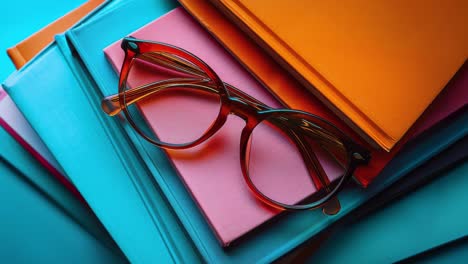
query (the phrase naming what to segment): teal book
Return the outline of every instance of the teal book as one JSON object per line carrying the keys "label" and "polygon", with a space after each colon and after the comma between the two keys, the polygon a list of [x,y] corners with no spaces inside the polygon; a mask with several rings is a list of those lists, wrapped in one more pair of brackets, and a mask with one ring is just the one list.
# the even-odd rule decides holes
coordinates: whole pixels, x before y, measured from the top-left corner
{"label": "teal book", "polygon": [[69,193],[60,184],[49,181],[51,175],[28,153],[0,127],[0,199],[3,203],[0,207],[0,218],[2,222],[0,226],[0,262],[5,263],[127,263],[126,259],[102,228],[92,214]]}
{"label": "teal book", "polygon": [[[52,44],[31,63],[9,78],[5,85],[8,90],[16,95],[11,97],[17,101],[19,107],[36,130],[50,150],[55,156],[72,182],[121,248],[132,262],[147,263],[151,260],[158,259],[168,263],[173,259],[170,250],[166,248],[164,237],[160,233],[160,225],[155,220],[156,215],[151,216],[146,208],[147,205],[134,185],[134,179],[129,173],[144,173],[144,168],[136,168],[127,164],[133,160],[122,156],[115,148],[124,147],[119,141],[123,139],[108,135],[110,129],[105,126],[95,111],[91,108],[86,94],[82,90],[86,80],[78,79],[56,44]],[[43,98],[35,104],[24,103],[38,96]],[[20,91],[25,93],[21,99],[17,96]],[[175,230],[170,234],[175,234],[182,231]],[[161,207],[159,213],[163,213],[165,208]],[[47,113],[42,112],[47,108]],[[38,124],[35,120],[40,120]]]}
{"label": "teal book", "polygon": [[384,206],[392,201],[412,192],[413,190],[430,182],[444,173],[448,169],[455,165],[468,159],[468,137],[465,137],[455,142],[449,147],[427,161],[416,169],[412,171],[406,176],[393,183],[393,184],[383,191],[361,206],[353,216],[354,219],[350,219],[355,221],[361,217],[365,217],[367,213]]}
{"label": "teal book", "polygon": [[[464,137],[405,176],[396,181],[387,188],[363,204],[351,214],[345,217],[320,235],[325,238],[330,237],[331,241],[318,244],[315,238],[311,239],[296,250],[281,259],[290,262],[304,262],[308,260],[313,263],[313,259],[320,262],[325,262],[326,254],[331,252],[337,240],[342,240],[341,234],[348,232],[355,227],[363,227],[362,222],[366,222],[368,217],[372,218],[387,207],[391,207],[393,203],[397,203],[402,199],[431,182],[445,175],[453,168],[464,162],[468,161],[468,137]],[[343,251],[336,253],[342,257],[337,259],[343,260],[349,252],[355,252],[354,246],[358,247],[362,244],[352,245],[338,243],[341,247]],[[393,235],[392,223],[385,223],[389,225],[386,228],[389,236]],[[382,248],[375,249],[385,251],[386,244],[381,243]],[[371,256],[371,258],[377,256],[382,256],[375,254],[365,254],[366,257]],[[311,249],[322,246],[318,253]],[[321,255],[321,259],[313,258],[315,254]],[[391,246],[399,247],[401,244],[392,244]],[[450,229],[456,226],[448,226],[445,228]],[[444,238],[438,242],[445,242]],[[368,260],[364,256],[363,260]],[[378,185],[379,179],[376,180]],[[418,254],[417,250],[414,254]]]}
{"label": "teal book", "polygon": [[451,241],[459,239],[468,235],[468,212],[466,208],[466,190],[468,186],[468,159],[464,161],[446,171],[441,173],[433,180],[409,194],[353,223],[340,229],[325,243],[321,247],[315,255],[309,259],[309,263],[344,263],[354,259],[360,263],[391,263],[410,258],[414,255],[418,255]]}
{"label": "teal book", "polygon": [[[64,57],[72,54],[62,52],[57,43],[53,43],[33,60],[19,71],[13,74],[5,83],[5,89],[13,92],[20,108],[57,160],[98,217],[132,263],[150,263],[156,260],[166,263],[175,262],[188,262],[185,258],[198,259],[189,246],[191,242],[185,238],[185,232],[177,226],[177,219],[171,216],[170,208],[164,204],[164,198],[159,196],[158,212],[150,214],[146,207],[151,206],[140,193],[136,187],[135,178],[131,174],[145,174],[145,168],[137,165],[130,165],[134,160],[134,155],[122,156],[118,148],[128,148],[131,154],[132,148],[123,143],[126,137],[111,135],[113,125],[104,124],[100,116],[89,104],[88,94],[84,92],[84,86],[92,85],[91,81],[82,76],[85,70]],[[162,226],[159,218],[162,217],[171,222],[171,226]],[[112,2],[101,10],[104,15],[113,8]],[[26,103],[35,97],[41,99],[36,106]],[[166,243],[177,243],[183,245],[179,247],[167,247]],[[18,94],[25,93],[23,97]],[[38,124],[35,120],[41,120]]]}
{"label": "teal book", "polygon": [[72,193],[59,181],[34,157],[2,127],[0,127],[0,140],[1,144],[0,151],[0,157],[6,165],[7,162],[17,173],[17,175],[21,176],[22,180],[26,182],[45,197],[58,208],[72,220],[78,225],[106,247],[118,254],[122,254],[119,249],[100,222],[92,212],[88,206],[80,200]]}
{"label": "teal book", "polygon": [[199,210],[162,151],[139,138],[124,122],[106,117],[100,108],[100,101],[104,95],[115,93],[117,86],[117,76],[104,57],[103,48],[174,8],[175,4],[170,1],[133,0],[115,3],[84,20],[63,36],[58,36],[56,42],[49,47],[32,62],[5,82],[6,89],[62,166],[65,171],[130,261],[135,263],[170,262],[210,262],[221,263],[272,262],[339,220],[363,203],[412,170],[467,134],[468,130],[465,125],[468,120],[466,112],[446,121],[444,126],[417,139],[412,148],[401,152],[381,175],[382,183],[371,185],[368,189],[348,188],[340,195],[343,209],[336,217],[323,216],[320,211],[310,211],[293,214],[284,214],[226,249],[222,248]]}
{"label": "teal book", "polygon": [[461,238],[442,244],[428,250],[412,256],[403,260],[397,263],[422,263],[441,264],[464,263],[468,263],[468,235]]}

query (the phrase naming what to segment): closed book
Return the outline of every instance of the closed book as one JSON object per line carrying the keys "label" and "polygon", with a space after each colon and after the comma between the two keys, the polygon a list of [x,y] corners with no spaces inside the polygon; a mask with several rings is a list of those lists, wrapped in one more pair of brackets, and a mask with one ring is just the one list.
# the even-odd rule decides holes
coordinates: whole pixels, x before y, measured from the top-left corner
{"label": "closed book", "polygon": [[[467,213],[464,207],[465,190],[468,185],[468,161],[467,158],[445,171],[439,173],[433,180],[408,194],[363,218],[338,230],[322,247],[309,261],[319,263],[343,263],[350,259],[358,259],[364,263],[392,263],[409,258],[414,255],[427,251],[442,244],[464,237],[468,235],[468,225],[464,219]],[[360,243],[355,243],[357,238]]]}
{"label": "closed book", "polygon": [[[0,231],[2,242],[0,246],[0,260],[4,263],[106,263],[112,264],[127,263],[125,257],[117,250],[108,247],[90,233],[86,226],[83,226],[58,204],[28,179],[45,172],[39,164],[34,165],[34,159],[29,159],[27,154],[18,157],[13,164],[8,158],[11,153],[0,153],[0,197],[2,204],[0,215],[2,222],[0,226]],[[17,152],[8,144],[3,145],[6,134],[0,127],[0,137],[2,144],[1,150],[8,146],[12,153]],[[16,146],[21,150],[21,146]],[[17,161],[22,161],[21,165]]]}
{"label": "closed book", "polygon": [[410,4],[405,1],[398,1],[391,4],[372,1],[348,1],[335,3],[302,1],[292,3],[277,1],[235,1],[213,0],[212,3],[267,51],[285,68],[368,142],[385,150],[391,150],[401,139],[422,113],[442,90],[468,57],[468,36],[466,32],[468,5],[466,1],[460,0],[446,1],[442,4],[438,1],[417,1]]}
{"label": "closed book", "polygon": [[76,198],[84,202],[81,196],[74,186],[71,184],[69,179],[55,158],[46,147],[43,142],[31,126],[24,117],[15,104],[0,85],[0,126],[7,132],[27,151],[40,163],[48,170],[55,179],[63,184],[70,192],[74,194]]}
{"label": "closed book", "polygon": [[[5,86],[11,96],[61,165],[73,184],[79,191],[89,206],[131,262],[146,263],[148,259],[159,259],[169,263],[175,258],[190,257],[188,249],[183,257],[172,256],[171,249],[165,247],[167,236],[175,237],[182,244],[184,240],[176,225],[167,229],[159,224],[147,209],[148,205],[135,185],[136,178],[130,175],[137,171],[140,176],[146,171],[136,162],[130,165],[134,158],[123,159],[122,153],[115,148],[124,147],[117,135],[109,137],[107,133],[111,133],[112,126],[104,126],[93,108],[89,107],[88,94],[83,92],[81,85],[91,85],[90,81],[81,77],[77,78],[75,71],[64,56],[57,44],[53,43],[28,65],[20,70],[16,75],[6,81]],[[158,213],[164,216],[165,221],[174,220],[166,207],[162,203],[158,207]],[[40,100],[40,104],[29,101],[43,93],[48,94],[47,100]],[[54,72],[54,82],[48,81],[42,71]],[[168,233],[164,235],[159,235],[163,227]],[[48,109],[47,119],[41,110]],[[59,87],[69,87],[63,90]]]}
{"label": "closed book", "polygon": [[[22,182],[38,200],[37,203],[42,204],[44,207],[53,208],[72,226],[80,230],[96,244],[117,255],[122,256],[121,252],[100,222],[85,203],[78,199],[61,183],[34,157],[14,138],[2,127],[0,127],[0,140],[1,144],[0,153],[0,167],[8,173],[5,174],[2,170],[2,187],[9,191],[2,191],[0,196],[3,202],[3,209],[10,210],[17,207],[13,205],[20,196],[15,189],[9,189],[8,184],[9,181]],[[3,221],[14,221],[14,217],[20,217],[21,214],[28,214],[31,207],[36,210],[34,201],[29,206],[16,208],[21,208],[22,213],[8,214],[2,215]],[[4,239],[6,234],[11,235],[22,227],[13,225],[14,226],[2,225],[2,236]],[[15,219],[17,221],[25,224],[38,218],[32,217],[31,220],[25,219]],[[41,212],[41,220],[50,216],[47,209]],[[33,236],[30,241],[39,241],[46,238]],[[9,179],[8,171],[17,177],[14,179]],[[33,224],[31,228],[48,228]],[[0,250],[4,250],[8,243],[4,243]],[[50,226],[53,227],[53,220]],[[33,247],[34,244],[27,244]],[[71,254],[70,250],[67,254]]]}
{"label": "closed book", "polygon": [[[395,260],[405,259],[412,254],[419,255],[420,251],[424,252],[441,242],[446,243],[446,241],[464,234],[464,230],[458,223],[447,227],[442,230],[457,230],[449,236],[440,237],[438,233],[436,238],[431,238],[432,242],[422,245],[418,243],[411,245],[396,243],[388,243],[389,238],[381,243],[373,243],[373,250],[376,254],[369,253],[363,254],[362,248],[367,249],[371,245],[354,245],[347,236],[341,244],[342,234],[354,233],[353,229],[359,229],[368,228],[368,233],[380,232],[386,237],[393,237],[396,241],[398,236],[404,235],[408,233],[395,233],[393,228],[393,223],[400,229],[413,220],[399,222],[402,226],[397,222],[390,223],[382,222],[378,225],[369,224],[368,218],[373,219],[379,214],[384,214],[392,221],[389,211],[397,204],[405,201],[407,196],[411,196],[419,190],[432,183],[453,174],[452,169],[468,161],[468,137],[464,137],[411,172],[406,176],[393,183],[389,187],[366,202],[356,210],[331,228],[326,234],[329,240],[318,244],[312,239],[302,246],[303,250],[297,250],[296,254],[290,254],[285,257],[294,262],[310,262],[314,259],[322,261],[335,248],[339,249],[334,254],[333,259],[341,261],[348,256],[359,255],[362,262],[384,262],[390,260],[389,256]],[[413,207],[419,209],[425,206],[415,203]],[[413,236],[416,230],[412,230],[407,234]],[[388,254],[381,254],[387,250],[392,252]],[[409,251],[400,247],[411,247]],[[307,250],[311,248],[319,248],[315,251]],[[464,171],[456,170],[456,174]],[[386,232],[378,230],[385,228]],[[380,184],[378,178],[376,184]]]}

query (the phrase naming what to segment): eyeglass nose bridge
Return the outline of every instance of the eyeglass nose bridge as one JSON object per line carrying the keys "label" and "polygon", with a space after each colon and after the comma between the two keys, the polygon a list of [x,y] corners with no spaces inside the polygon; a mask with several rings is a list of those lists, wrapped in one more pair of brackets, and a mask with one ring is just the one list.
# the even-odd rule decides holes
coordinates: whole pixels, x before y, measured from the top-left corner
{"label": "eyeglass nose bridge", "polygon": [[229,114],[232,114],[237,116],[243,119],[247,122],[253,118],[256,120],[258,116],[258,113],[259,109],[257,109],[256,105],[242,98],[235,97],[231,97],[230,99],[229,97],[230,105],[230,110]]}

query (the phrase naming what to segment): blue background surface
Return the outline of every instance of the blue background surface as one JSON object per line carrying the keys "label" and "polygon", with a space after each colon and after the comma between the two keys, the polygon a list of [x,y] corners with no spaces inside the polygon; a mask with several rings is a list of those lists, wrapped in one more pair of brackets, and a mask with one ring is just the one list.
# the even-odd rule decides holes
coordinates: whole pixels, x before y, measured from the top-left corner
{"label": "blue background surface", "polygon": [[0,35],[0,83],[16,69],[10,60],[5,50],[15,45],[29,36],[70,11],[87,1],[83,0],[43,0],[39,1],[33,0],[25,0],[21,1],[16,0],[2,1],[1,6]]}

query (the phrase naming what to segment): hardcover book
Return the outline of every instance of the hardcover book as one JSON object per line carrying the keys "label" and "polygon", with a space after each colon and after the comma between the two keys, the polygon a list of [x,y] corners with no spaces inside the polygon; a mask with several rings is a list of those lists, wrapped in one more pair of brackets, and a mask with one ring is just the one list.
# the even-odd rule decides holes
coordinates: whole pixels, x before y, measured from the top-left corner
{"label": "hardcover book", "polygon": [[463,0],[443,1],[415,1],[410,4],[406,1],[394,1],[390,4],[377,1],[358,1],[352,0],[334,3],[310,1],[297,1],[293,4],[283,1],[277,1],[211,0],[221,11],[261,46],[286,69],[367,141],[388,151],[394,147],[468,58],[468,35],[466,31],[468,2]]}

